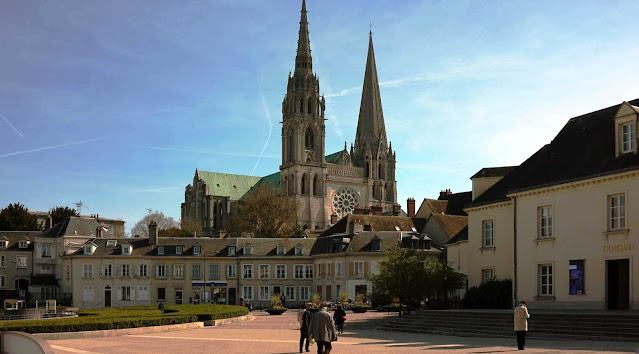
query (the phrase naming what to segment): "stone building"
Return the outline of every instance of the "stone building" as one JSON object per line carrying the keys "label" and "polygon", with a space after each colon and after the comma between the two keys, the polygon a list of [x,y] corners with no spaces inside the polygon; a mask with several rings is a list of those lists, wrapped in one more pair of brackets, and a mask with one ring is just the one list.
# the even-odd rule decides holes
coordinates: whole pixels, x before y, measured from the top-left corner
{"label": "stone building", "polygon": [[216,235],[221,225],[221,219],[231,211],[231,204],[239,199],[253,187],[262,183],[269,183],[299,203],[297,221],[306,229],[324,230],[334,221],[354,211],[355,206],[380,206],[384,212],[393,213],[396,204],[397,184],[395,180],[396,155],[387,139],[371,32],[369,36],[368,53],[357,130],[354,142],[349,149],[345,141],[343,150],[326,155],[325,136],[325,98],[321,96],[319,78],[313,71],[306,6],[303,0],[299,27],[299,36],[293,74],[289,73],[286,93],[282,103],[282,161],[279,172],[262,178],[196,170],[193,182],[185,188],[185,200],[182,206],[182,221],[194,222],[207,235]]}

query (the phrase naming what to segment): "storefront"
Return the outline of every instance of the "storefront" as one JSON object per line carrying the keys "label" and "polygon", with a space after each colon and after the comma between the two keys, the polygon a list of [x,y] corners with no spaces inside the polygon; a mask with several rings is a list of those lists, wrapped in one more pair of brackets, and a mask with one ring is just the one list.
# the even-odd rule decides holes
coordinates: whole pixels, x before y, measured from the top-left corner
{"label": "storefront", "polygon": [[[193,303],[233,304],[228,296],[229,292],[226,281],[192,281],[193,296],[192,294]],[[230,290],[235,290],[234,288]]]}

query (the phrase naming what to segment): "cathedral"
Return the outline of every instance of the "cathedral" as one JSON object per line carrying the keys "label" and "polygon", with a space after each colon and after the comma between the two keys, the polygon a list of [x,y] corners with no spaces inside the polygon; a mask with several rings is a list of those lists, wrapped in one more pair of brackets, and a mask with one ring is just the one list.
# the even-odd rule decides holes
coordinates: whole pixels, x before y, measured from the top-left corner
{"label": "cathedral", "polygon": [[324,230],[344,216],[353,212],[356,207],[370,207],[384,214],[397,213],[397,184],[395,180],[396,156],[391,143],[387,140],[372,40],[372,33],[369,33],[369,43],[357,129],[354,143],[349,148],[345,142],[343,150],[327,155],[325,151],[325,99],[320,93],[320,82],[313,70],[306,6],[303,0],[294,72],[289,74],[286,93],[282,103],[282,159],[279,172],[263,177],[245,176],[195,170],[194,181],[185,188],[185,199],[181,209],[182,220],[194,220],[205,235],[216,236],[221,228],[221,220],[230,213],[232,204],[240,199],[254,187],[268,182],[298,203],[298,223],[306,229]]}

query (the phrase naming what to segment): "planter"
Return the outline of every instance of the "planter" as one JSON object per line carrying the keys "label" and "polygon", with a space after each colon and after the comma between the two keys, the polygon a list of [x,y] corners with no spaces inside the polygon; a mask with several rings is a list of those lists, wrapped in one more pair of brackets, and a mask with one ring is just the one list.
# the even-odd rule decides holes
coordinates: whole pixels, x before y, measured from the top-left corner
{"label": "planter", "polygon": [[283,313],[287,311],[287,309],[268,309],[264,311],[268,312],[271,315],[282,315]]}
{"label": "planter", "polygon": [[366,312],[371,308],[367,307],[354,306],[350,308],[353,313],[364,313]]}

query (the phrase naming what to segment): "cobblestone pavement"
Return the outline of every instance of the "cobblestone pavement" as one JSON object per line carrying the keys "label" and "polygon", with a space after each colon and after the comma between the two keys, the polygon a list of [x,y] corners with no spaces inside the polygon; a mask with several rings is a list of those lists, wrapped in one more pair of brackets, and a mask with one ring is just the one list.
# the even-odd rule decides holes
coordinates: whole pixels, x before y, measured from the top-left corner
{"label": "cobblestone pavement", "polygon": [[[64,340],[55,340],[49,341],[57,354],[75,353],[93,354],[100,353],[297,353],[299,348],[299,329],[296,318],[297,310],[290,310],[281,316],[270,316],[264,313],[254,313],[255,320],[223,326],[172,332],[104,338]],[[351,354],[362,353],[495,353],[518,352],[514,335],[512,339],[504,338],[496,339],[441,336],[381,331],[376,328],[393,317],[386,313],[370,312],[363,314],[353,314],[348,312],[345,332],[334,344],[332,354],[345,353]],[[552,341],[528,340],[525,353],[609,353],[634,352],[639,347],[639,343],[604,342]],[[311,353],[316,353],[316,346],[311,346]]]}

